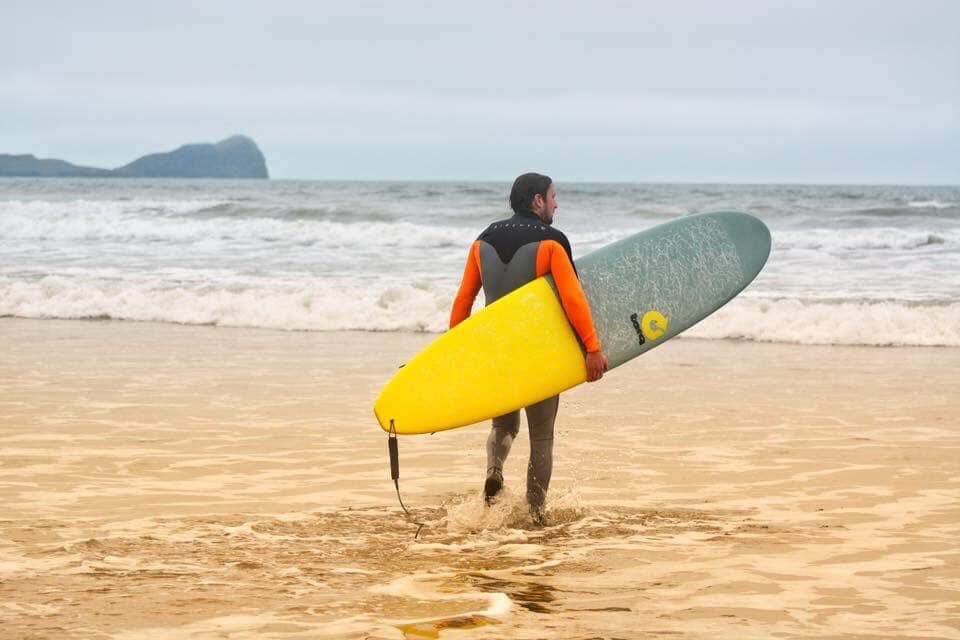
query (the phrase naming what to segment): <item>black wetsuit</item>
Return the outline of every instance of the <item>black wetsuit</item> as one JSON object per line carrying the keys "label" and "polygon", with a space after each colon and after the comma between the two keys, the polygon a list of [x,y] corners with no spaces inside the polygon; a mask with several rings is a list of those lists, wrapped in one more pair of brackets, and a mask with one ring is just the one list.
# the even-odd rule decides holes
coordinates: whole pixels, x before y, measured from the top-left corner
{"label": "black wetsuit", "polygon": [[[533,213],[522,213],[493,223],[482,233],[471,247],[462,282],[451,315],[451,328],[469,316],[473,301],[481,285],[485,294],[486,304],[490,304],[514,290],[547,273],[553,276],[566,313],[587,350],[594,351],[600,348],[588,306],[577,278],[569,242],[563,233],[547,224]],[[527,475],[527,500],[534,511],[542,510],[552,474],[552,456],[554,429],[559,397],[555,395],[525,408],[531,443],[531,452]],[[487,442],[487,495],[494,494],[502,483],[502,468],[519,430],[519,410],[495,418]]]}

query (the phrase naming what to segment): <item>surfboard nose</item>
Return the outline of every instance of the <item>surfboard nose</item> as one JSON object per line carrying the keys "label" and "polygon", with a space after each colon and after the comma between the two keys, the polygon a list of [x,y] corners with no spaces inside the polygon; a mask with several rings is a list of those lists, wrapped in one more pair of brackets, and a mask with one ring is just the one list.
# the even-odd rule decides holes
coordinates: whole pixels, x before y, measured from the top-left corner
{"label": "surfboard nose", "polygon": [[760,219],[745,213],[734,211],[721,212],[731,240],[734,244],[742,264],[745,278],[751,280],[761,271],[769,256],[771,249],[771,234],[769,228]]}

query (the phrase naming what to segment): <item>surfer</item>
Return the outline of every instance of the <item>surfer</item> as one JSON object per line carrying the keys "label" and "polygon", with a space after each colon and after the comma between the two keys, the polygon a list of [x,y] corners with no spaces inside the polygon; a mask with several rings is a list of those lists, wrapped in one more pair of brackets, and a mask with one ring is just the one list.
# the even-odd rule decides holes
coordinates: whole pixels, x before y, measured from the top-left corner
{"label": "surfer", "polygon": [[[474,299],[482,286],[487,306],[510,292],[547,273],[552,274],[564,310],[586,351],[585,361],[588,383],[601,379],[609,364],[601,348],[588,303],[579,282],[568,238],[552,226],[558,199],[551,177],[536,173],[526,173],[515,179],[510,195],[510,203],[514,216],[490,224],[470,248],[462,281],[451,311],[450,328],[455,326],[470,316]],[[542,522],[545,499],[552,473],[552,451],[559,396],[555,395],[525,408],[531,444],[530,459],[528,465],[526,498],[535,519]],[[486,444],[487,460],[484,494],[488,503],[501,491],[503,484],[503,466],[519,428],[519,410],[495,418]]]}

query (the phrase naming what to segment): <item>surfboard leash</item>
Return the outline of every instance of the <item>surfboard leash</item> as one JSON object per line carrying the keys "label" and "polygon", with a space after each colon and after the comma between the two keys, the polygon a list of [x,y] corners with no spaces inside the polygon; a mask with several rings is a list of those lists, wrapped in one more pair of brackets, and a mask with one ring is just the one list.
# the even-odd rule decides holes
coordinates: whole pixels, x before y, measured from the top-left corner
{"label": "surfboard leash", "polygon": [[425,525],[424,523],[414,521],[412,515],[405,506],[402,500],[398,484],[399,474],[398,441],[393,418],[390,421],[390,429],[388,435],[388,448],[391,470],[391,477],[394,482],[399,503],[409,520],[413,521],[418,527],[414,537],[415,541],[418,537],[420,532]]}

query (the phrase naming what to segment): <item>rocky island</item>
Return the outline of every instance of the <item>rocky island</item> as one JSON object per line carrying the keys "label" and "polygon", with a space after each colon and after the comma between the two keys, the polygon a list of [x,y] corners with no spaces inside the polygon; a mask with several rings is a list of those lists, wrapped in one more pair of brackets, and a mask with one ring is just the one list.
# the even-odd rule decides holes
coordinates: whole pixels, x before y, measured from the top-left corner
{"label": "rocky island", "polygon": [[128,164],[113,170],[81,166],[57,159],[40,159],[30,154],[18,155],[0,154],[0,176],[15,177],[166,177],[189,178],[269,178],[264,155],[252,139],[242,135],[235,135],[216,143],[188,144],[169,152],[146,155]]}

